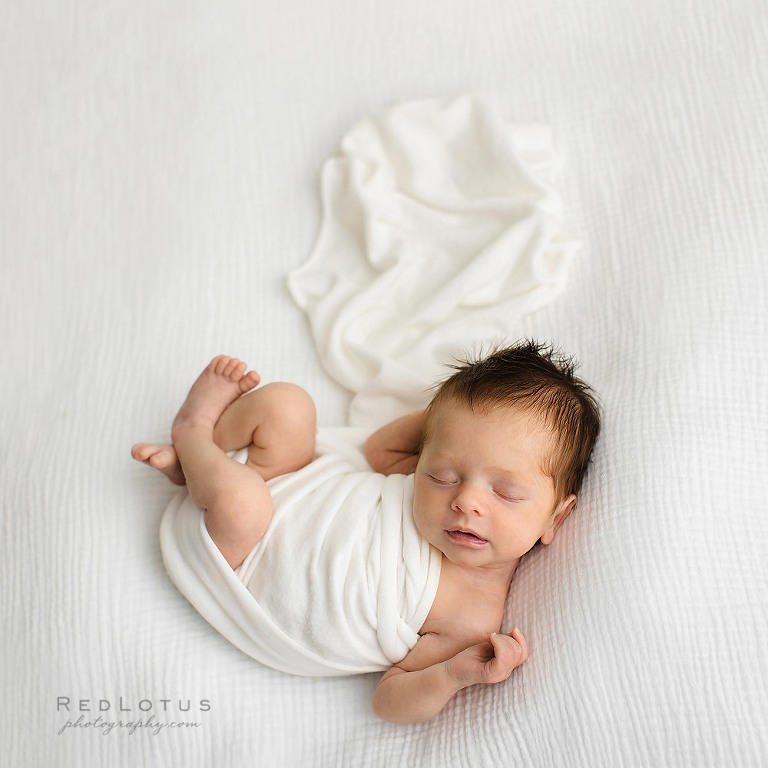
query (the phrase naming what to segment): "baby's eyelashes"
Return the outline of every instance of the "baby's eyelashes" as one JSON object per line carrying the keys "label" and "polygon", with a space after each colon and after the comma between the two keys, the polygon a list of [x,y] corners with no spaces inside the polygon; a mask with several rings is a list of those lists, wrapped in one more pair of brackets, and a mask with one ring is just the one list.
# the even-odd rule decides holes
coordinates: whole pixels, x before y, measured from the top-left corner
{"label": "baby's eyelashes", "polygon": [[431,480],[440,485],[450,485],[454,484],[458,482],[458,478],[448,475],[442,475],[428,474],[428,476]]}
{"label": "baby's eyelashes", "polygon": [[[462,481],[458,476],[449,472],[444,473],[436,471],[427,471],[425,474],[430,481],[439,486],[453,486],[458,484]],[[494,494],[504,501],[513,503],[523,501],[523,499],[516,490],[507,488],[503,486],[499,487],[493,486],[491,489]]]}
{"label": "baby's eyelashes", "polygon": [[505,501],[512,502],[519,502],[523,500],[520,496],[516,495],[513,493],[502,489],[498,489],[494,488],[493,490],[496,495],[500,498]]}

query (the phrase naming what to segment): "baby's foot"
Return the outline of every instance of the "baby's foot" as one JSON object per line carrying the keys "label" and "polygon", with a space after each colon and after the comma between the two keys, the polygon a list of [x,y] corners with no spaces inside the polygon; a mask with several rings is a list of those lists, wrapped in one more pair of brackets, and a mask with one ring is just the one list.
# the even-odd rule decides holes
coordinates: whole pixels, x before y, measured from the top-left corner
{"label": "baby's foot", "polygon": [[194,383],[184,403],[175,418],[172,429],[172,439],[175,444],[182,433],[191,428],[206,428],[212,431],[216,423],[228,405],[259,383],[259,375],[253,371],[246,373],[246,364],[235,358],[221,355],[215,357]]}
{"label": "baby's foot", "polygon": [[179,485],[185,485],[186,481],[173,444],[160,444],[140,443],[133,446],[131,453],[134,459],[161,471],[173,483]]}

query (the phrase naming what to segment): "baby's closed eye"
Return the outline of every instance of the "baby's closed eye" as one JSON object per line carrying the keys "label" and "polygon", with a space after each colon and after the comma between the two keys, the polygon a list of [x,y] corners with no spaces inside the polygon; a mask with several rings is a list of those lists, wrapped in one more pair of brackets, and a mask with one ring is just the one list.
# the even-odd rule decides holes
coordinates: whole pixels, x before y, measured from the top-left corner
{"label": "baby's closed eye", "polygon": [[518,502],[523,501],[523,499],[518,492],[513,489],[493,487],[493,491],[497,496],[506,501],[513,502]]}
{"label": "baby's closed eye", "polygon": [[441,473],[435,472],[433,473],[428,473],[428,476],[431,480],[440,485],[451,485],[459,481],[456,476],[449,473]]}

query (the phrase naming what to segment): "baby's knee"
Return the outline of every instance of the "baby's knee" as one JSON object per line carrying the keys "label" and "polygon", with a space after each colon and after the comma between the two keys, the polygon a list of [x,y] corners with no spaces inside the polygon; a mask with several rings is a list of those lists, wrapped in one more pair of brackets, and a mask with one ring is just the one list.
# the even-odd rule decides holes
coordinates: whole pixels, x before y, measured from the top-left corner
{"label": "baby's knee", "polygon": [[275,382],[264,385],[259,391],[264,404],[270,413],[278,419],[284,429],[290,429],[295,432],[306,432],[314,435],[316,428],[316,408],[313,400],[307,391],[295,384],[288,382]]}

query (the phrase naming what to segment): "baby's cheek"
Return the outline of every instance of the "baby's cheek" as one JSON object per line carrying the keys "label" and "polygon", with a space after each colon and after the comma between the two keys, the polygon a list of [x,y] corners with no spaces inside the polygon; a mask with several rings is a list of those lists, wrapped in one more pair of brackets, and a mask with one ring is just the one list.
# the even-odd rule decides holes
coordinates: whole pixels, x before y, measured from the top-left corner
{"label": "baby's cheek", "polygon": [[429,540],[432,526],[430,523],[431,519],[428,511],[428,507],[425,503],[423,497],[415,491],[413,505],[413,517],[416,528],[422,537]]}
{"label": "baby's cheek", "polygon": [[424,537],[426,532],[425,529],[425,522],[423,514],[421,512],[421,507],[414,502],[413,511],[413,517],[415,525],[419,533]]}

